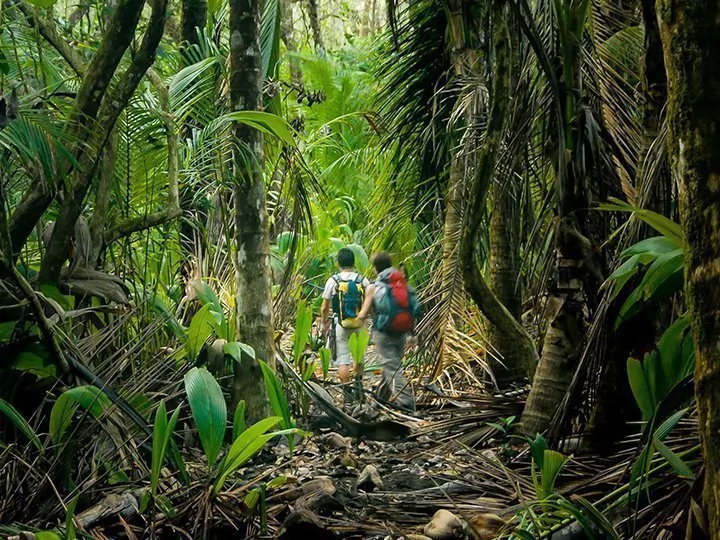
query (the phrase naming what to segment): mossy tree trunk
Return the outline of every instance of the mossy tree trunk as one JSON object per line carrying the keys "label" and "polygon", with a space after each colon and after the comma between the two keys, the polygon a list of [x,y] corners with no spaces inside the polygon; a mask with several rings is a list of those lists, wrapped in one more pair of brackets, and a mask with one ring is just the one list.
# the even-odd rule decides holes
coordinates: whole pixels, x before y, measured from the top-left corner
{"label": "mossy tree trunk", "polygon": [[[519,225],[520,212],[518,207],[519,201],[516,197],[514,181],[510,180],[504,185],[495,182],[491,189],[493,206],[490,218],[489,237],[489,268],[488,283],[491,290],[515,320],[519,321],[521,310],[521,292],[518,285],[520,248]],[[491,366],[498,388],[505,389],[524,380],[529,374],[528,361],[514,336],[502,331],[497,325],[489,324],[487,333],[488,341],[492,349]]]}
{"label": "mossy tree trunk", "polygon": [[[233,161],[235,220],[235,242],[237,298],[237,331],[239,339],[253,347],[257,358],[274,365],[271,287],[271,271],[269,249],[269,232],[263,169],[264,164],[263,137],[261,131],[237,122],[234,128],[235,143]],[[260,37],[260,0],[230,0],[230,94],[232,107],[234,111],[262,109],[262,79]],[[252,423],[268,415],[269,409],[262,373],[258,362],[247,355],[243,355],[242,362],[235,366],[233,386],[233,401],[246,400],[247,420]]]}
{"label": "mossy tree trunk", "polygon": [[487,204],[487,198],[495,173],[501,150],[509,104],[512,58],[513,53],[508,25],[508,13],[505,3],[496,0],[490,4],[491,12],[493,63],[491,93],[491,105],[483,144],[477,159],[475,176],[469,198],[469,215],[463,232],[460,253],[465,283],[468,292],[491,326],[489,337],[493,345],[503,357],[503,366],[496,362],[493,369],[499,387],[503,388],[531,374],[537,361],[537,352],[534,344],[517,320],[521,304],[515,288],[517,276],[517,259],[513,254],[518,248],[518,242],[512,243],[510,236],[514,227],[511,223],[516,211],[508,207],[515,202],[509,187],[497,184],[493,190],[495,203],[491,219],[490,286],[485,280],[476,261],[476,243]]}
{"label": "mossy tree trunk", "polygon": [[686,297],[691,317],[696,354],[695,387],[699,418],[699,428],[704,460],[705,481],[703,496],[712,539],[720,537],[720,137],[720,2],[708,0],[658,0],[657,9],[668,80],[668,109],[669,131],[668,141],[671,164],[679,183],[680,210],[685,246]]}

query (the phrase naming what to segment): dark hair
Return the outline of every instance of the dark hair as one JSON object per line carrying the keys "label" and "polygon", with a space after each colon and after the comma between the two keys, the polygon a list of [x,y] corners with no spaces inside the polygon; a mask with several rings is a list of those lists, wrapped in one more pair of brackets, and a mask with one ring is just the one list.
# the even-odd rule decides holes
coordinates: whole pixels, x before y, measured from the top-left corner
{"label": "dark hair", "polygon": [[390,254],[386,252],[381,252],[374,255],[373,260],[373,264],[377,272],[379,273],[391,267],[392,265]]}
{"label": "dark hair", "polygon": [[352,268],[355,263],[355,258],[354,253],[351,249],[347,248],[343,248],[338,251],[337,258],[338,263],[341,268]]}

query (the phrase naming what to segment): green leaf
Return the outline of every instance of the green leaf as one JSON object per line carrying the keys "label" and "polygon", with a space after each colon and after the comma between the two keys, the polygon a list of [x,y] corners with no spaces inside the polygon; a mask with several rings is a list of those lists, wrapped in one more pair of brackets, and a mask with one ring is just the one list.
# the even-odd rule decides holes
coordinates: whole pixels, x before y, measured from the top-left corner
{"label": "green leaf", "polygon": [[8,402],[0,398],[0,410],[15,426],[21,433],[27,437],[38,450],[42,450],[42,445],[38,436],[20,412]]}
{"label": "green leaf", "polygon": [[197,357],[208,338],[210,337],[216,324],[216,315],[213,311],[211,305],[205,305],[193,316],[188,331],[188,339],[187,343],[188,351],[193,359]]}
{"label": "green leaf", "polygon": [[34,533],[35,540],[62,540],[62,537],[58,534],[54,532],[50,531],[43,531]]}
{"label": "green leaf", "polygon": [[228,475],[233,472],[248,460],[265,445],[265,443],[278,434],[264,435],[267,431],[279,423],[282,419],[276,416],[264,419],[254,424],[243,432],[232,444],[219,469],[219,475],[215,483],[214,490],[217,494],[222,487]]}
{"label": "green leaf", "polygon": [[555,490],[555,482],[560,472],[567,460],[565,456],[558,452],[553,450],[546,449],[544,452],[543,466],[541,470],[542,490],[543,498],[546,498],[553,494]]}
{"label": "green leaf", "polygon": [[685,360],[682,353],[684,338],[690,327],[690,321],[688,317],[681,317],[674,322],[663,334],[660,339],[657,347],[659,352],[662,369],[666,379],[664,391],[661,397],[664,397],[667,392],[684,377],[684,368]]}
{"label": "green leaf", "polygon": [[80,406],[87,410],[97,419],[101,417],[104,411],[111,407],[111,402],[103,392],[94,386],[82,386],[67,390],[57,399],[50,413],[50,423],[49,428],[51,440],[57,445],[62,439],[65,432],[69,426],[76,410]]}
{"label": "green leaf", "polygon": [[239,437],[241,433],[245,431],[245,418],[246,404],[245,400],[240,400],[237,406],[234,414],[233,425],[233,441]]}
{"label": "green leaf", "polygon": [[312,308],[305,302],[300,301],[298,305],[296,317],[295,331],[293,341],[293,357],[296,365],[299,365],[299,361],[305,349],[310,337],[310,332],[312,324]]}
{"label": "green leaf", "polygon": [[678,411],[665,420],[654,432],[653,437],[655,439],[662,441],[668,436],[677,425],[682,418],[684,417],[688,410],[688,408],[685,408]]}
{"label": "green leaf", "polygon": [[259,363],[262,371],[269,400],[274,413],[282,418],[282,424],[285,429],[294,428],[294,424],[288,402],[275,372],[263,361],[259,359]]}
{"label": "green leaf", "polygon": [[580,504],[585,511],[589,514],[595,523],[607,536],[611,540],[619,540],[619,537],[614,527],[598,508],[581,496],[577,495],[572,499]]}
{"label": "green leaf", "polygon": [[196,293],[198,299],[203,306],[210,305],[215,312],[223,313],[223,307],[217,295],[210,285],[201,280],[196,280],[191,284]]}
{"label": "green leaf", "polygon": [[10,341],[12,337],[13,332],[18,321],[11,321],[9,322],[0,323],[0,343],[6,343]]}
{"label": "green leaf", "polygon": [[154,425],[154,429],[152,449],[151,486],[152,495],[156,496],[162,467],[168,447],[170,443],[175,426],[179,417],[180,410],[180,406],[178,406],[168,422],[165,402],[162,400],[156,412]]}
{"label": "green leaf", "polygon": [[622,252],[620,256],[622,259],[633,256],[650,255],[654,259],[663,254],[674,251],[679,247],[676,243],[663,236],[659,236],[642,240],[634,244]]}
{"label": "green leaf", "polygon": [[348,347],[354,360],[356,366],[362,362],[370,337],[368,332],[365,328],[361,328],[360,330],[351,334],[348,340]]}
{"label": "green leaf", "polygon": [[61,293],[61,292],[56,286],[48,284],[40,285],[40,291],[45,297],[55,301],[66,311],[72,309],[71,303],[71,299],[67,296]]}
{"label": "green leaf", "polygon": [[44,345],[40,343],[32,343],[23,348],[13,362],[12,368],[16,370],[30,373],[40,378],[53,377],[57,375],[57,367]]}
{"label": "green leaf", "polygon": [[683,460],[662,442],[655,437],[652,442],[662,457],[666,459],[666,460],[680,477],[687,480],[694,481],[695,478],[691,470]]}
{"label": "green leaf", "polygon": [[292,134],[290,125],[282,118],[274,114],[261,111],[238,111],[226,114],[218,118],[205,128],[209,132],[219,131],[231,122],[237,122],[257,129],[265,134],[278,138],[282,142],[290,146],[294,146],[295,142]]}
{"label": "green leaf", "polygon": [[208,467],[214,467],[223,442],[227,420],[227,412],[225,400],[220,386],[210,372],[203,368],[193,368],[184,377],[186,391],[197,430],[206,456]]}
{"label": "green leaf", "polygon": [[518,538],[520,540],[537,540],[537,539],[534,535],[529,532],[525,530],[519,529],[515,529],[512,534]]}
{"label": "green leaf", "polygon": [[535,439],[529,443],[533,460],[540,469],[544,468],[543,467],[545,451],[548,447],[547,443],[541,434],[537,433]]}
{"label": "green leaf", "polygon": [[331,351],[325,347],[319,349],[319,354],[321,362],[323,375],[323,379],[327,379],[329,371],[331,360]]}
{"label": "green leaf", "polygon": [[72,539],[76,538],[76,535],[74,523],[75,510],[81,494],[79,492],[70,502],[67,507],[66,514],[66,527],[65,534],[68,539]]}
{"label": "green leaf", "polygon": [[56,0],[28,0],[29,3],[39,8],[43,9],[52,7],[58,1]]}
{"label": "green leaf", "polygon": [[256,358],[254,349],[250,345],[237,341],[226,343],[223,347],[223,351],[228,355],[232,357],[237,363],[242,363],[242,359],[243,353],[253,359]]}
{"label": "green leaf", "polygon": [[639,360],[630,357],[627,362],[627,369],[629,382],[634,396],[642,415],[643,420],[648,421],[654,415],[655,405],[645,375],[644,367]]}

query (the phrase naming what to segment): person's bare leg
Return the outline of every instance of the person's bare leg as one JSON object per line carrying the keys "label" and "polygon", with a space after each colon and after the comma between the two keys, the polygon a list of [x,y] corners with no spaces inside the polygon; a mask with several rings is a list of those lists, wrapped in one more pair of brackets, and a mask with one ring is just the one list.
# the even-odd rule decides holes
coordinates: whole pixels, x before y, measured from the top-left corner
{"label": "person's bare leg", "polygon": [[349,382],[351,377],[350,370],[350,366],[345,364],[346,365],[342,365],[338,366],[338,374],[341,382],[344,384]]}

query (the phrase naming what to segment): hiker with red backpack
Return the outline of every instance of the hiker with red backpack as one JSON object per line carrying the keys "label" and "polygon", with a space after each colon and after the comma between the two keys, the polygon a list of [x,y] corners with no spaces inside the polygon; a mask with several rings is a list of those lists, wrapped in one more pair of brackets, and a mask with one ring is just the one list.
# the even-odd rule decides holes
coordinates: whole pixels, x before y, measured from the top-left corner
{"label": "hiker with red backpack", "polygon": [[[354,333],[359,332],[364,325],[364,320],[359,317],[370,281],[355,270],[355,259],[353,251],[348,248],[343,248],[338,251],[337,261],[340,268],[340,272],[330,277],[326,282],[322,296],[323,300],[320,314],[323,325],[323,335],[330,339],[330,347],[335,364],[338,368],[339,377],[342,383],[349,383],[351,375],[350,368],[354,363],[348,344],[350,336]],[[346,398],[348,398],[349,390],[346,385]]]}
{"label": "hiker with red backpack", "polygon": [[399,408],[414,411],[415,405],[412,390],[404,378],[402,362],[407,343],[407,336],[413,334],[415,321],[419,315],[419,303],[414,290],[408,286],[404,269],[393,268],[389,253],[382,252],[373,256],[373,266],[378,274],[375,282],[366,291],[364,305],[357,318],[364,320],[372,309],[374,315],[372,338],[376,351],[382,360],[382,378],[377,390],[380,398],[392,403]]}

